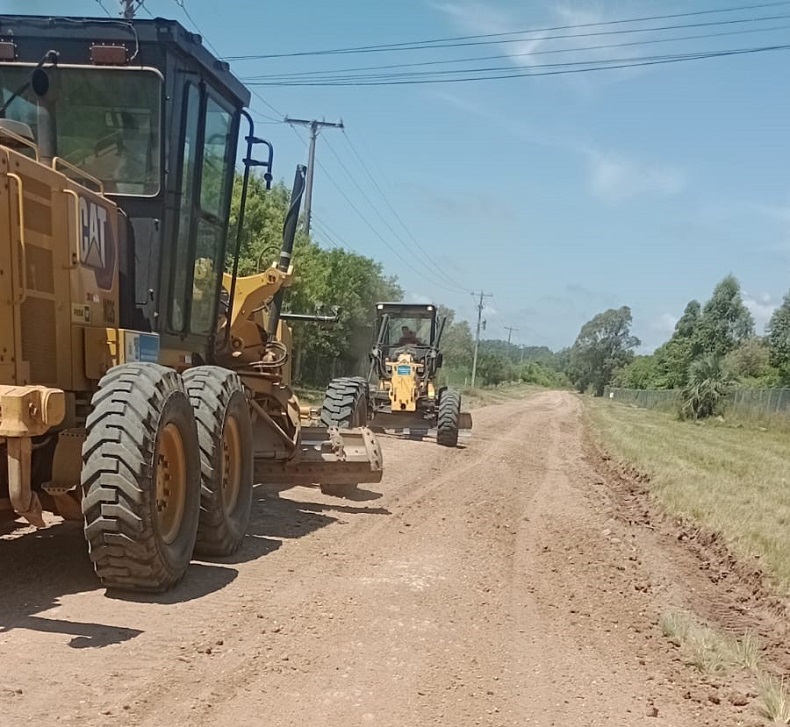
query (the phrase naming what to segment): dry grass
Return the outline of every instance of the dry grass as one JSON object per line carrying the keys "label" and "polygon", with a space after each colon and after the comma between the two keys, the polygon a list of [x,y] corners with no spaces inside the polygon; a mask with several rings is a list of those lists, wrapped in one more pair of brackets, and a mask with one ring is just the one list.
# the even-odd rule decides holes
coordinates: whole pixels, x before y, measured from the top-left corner
{"label": "dry grass", "polygon": [[715,674],[736,669],[741,669],[756,673],[759,666],[760,654],[759,642],[753,634],[748,633],[739,639],[727,634],[722,633],[697,621],[692,615],[681,611],[670,611],[661,616],[660,625],[665,636],[683,651],[688,664],[706,674]]}
{"label": "dry grass", "polygon": [[790,694],[789,687],[784,678],[778,679],[772,676],[764,676],[759,680],[760,706],[760,713],[773,725],[790,725]]}
{"label": "dry grass", "polygon": [[522,399],[538,391],[545,390],[534,385],[528,384],[510,384],[492,388],[476,388],[466,387],[461,390],[464,409],[473,409],[503,403],[517,399]]}
{"label": "dry grass", "polygon": [[665,510],[674,515],[695,521],[708,530],[722,534],[733,551],[742,557],[759,558],[762,569],[772,578],[780,592],[790,595],[790,440],[785,432],[730,427],[714,422],[699,424],[680,422],[671,416],[601,400],[587,400],[587,410],[594,434],[607,450],[651,477],[651,493]]}

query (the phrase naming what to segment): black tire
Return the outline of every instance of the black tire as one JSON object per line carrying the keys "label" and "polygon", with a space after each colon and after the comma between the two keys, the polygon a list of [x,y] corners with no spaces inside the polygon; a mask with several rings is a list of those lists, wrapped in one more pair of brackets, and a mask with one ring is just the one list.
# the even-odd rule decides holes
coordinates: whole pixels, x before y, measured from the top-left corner
{"label": "black tire", "polygon": [[200,513],[195,550],[196,555],[211,557],[224,557],[234,554],[242,544],[249,525],[253,493],[253,435],[249,406],[242,382],[236,374],[226,369],[212,366],[201,366],[186,371],[182,376],[195,413],[200,451],[201,473]]}
{"label": "black tire", "polygon": [[[363,378],[339,378],[332,381],[327,388],[321,412],[321,422],[323,426],[342,428],[354,428],[366,426],[368,415],[368,384]],[[336,497],[351,497],[357,488],[357,483],[343,483],[341,484],[321,484],[322,493]]]}
{"label": "black tire", "polygon": [[82,452],[83,464],[81,478],[85,535],[96,573],[106,587],[134,591],[163,592],[174,586],[185,574],[193,553],[199,516],[200,463],[196,425],[193,409],[181,378],[175,371],[155,364],[133,363],[114,367],[103,377],[92,400],[92,410],[87,419],[87,435]]}
{"label": "black tire", "polygon": [[456,447],[458,442],[460,416],[461,408],[461,396],[459,392],[449,389],[445,389],[442,393],[439,400],[437,420],[437,441],[439,445],[447,447]]}
{"label": "black tire", "polygon": [[327,388],[321,411],[321,422],[323,426],[343,428],[354,428],[366,425],[368,416],[368,386],[365,379],[344,377],[332,380]]}

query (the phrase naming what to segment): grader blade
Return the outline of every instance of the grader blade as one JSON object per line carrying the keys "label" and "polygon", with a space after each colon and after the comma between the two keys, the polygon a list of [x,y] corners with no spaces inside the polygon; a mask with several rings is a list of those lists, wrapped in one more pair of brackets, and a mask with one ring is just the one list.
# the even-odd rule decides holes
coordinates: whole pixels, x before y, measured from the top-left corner
{"label": "grader blade", "polygon": [[275,461],[264,458],[255,458],[255,481],[260,484],[285,485],[337,485],[381,482],[383,471],[383,458],[380,446],[370,428],[340,429],[333,427],[302,427],[299,449],[291,460]]}

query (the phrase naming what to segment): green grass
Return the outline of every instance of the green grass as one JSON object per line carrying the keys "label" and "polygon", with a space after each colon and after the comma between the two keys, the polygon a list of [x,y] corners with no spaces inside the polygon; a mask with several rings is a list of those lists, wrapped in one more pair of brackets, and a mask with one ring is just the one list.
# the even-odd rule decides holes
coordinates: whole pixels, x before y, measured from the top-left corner
{"label": "green grass", "polygon": [[651,477],[650,493],[669,514],[695,521],[706,529],[721,534],[735,553],[743,557],[759,557],[762,569],[772,578],[780,592],[790,595],[790,439],[785,432],[733,427],[710,421],[700,424],[679,421],[672,416],[602,400],[587,400],[587,413],[595,437],[613,456],[630,464]]}

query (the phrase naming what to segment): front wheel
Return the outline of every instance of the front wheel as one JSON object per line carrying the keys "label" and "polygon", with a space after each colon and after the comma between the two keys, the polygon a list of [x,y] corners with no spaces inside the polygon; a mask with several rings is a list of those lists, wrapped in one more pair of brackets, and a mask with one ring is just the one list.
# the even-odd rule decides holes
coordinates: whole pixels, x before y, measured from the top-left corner
{"label": "front wheel", "polygon": [[92,400],[92,410],[86,422],[87,434],[82,453],[81,483],[84,495],[82,502],[85,535],[96,572],[105,586],[117,589],[162,592],[174,586],[184,575],[190,562],[196,538],[199,513],[200,464],[196,425],[193,410],[182,380],[175,371],[155,364],[135,363],[114,367],[103,377]]}
{"label": "front wheel", "polygon": [[458,441],[461,407],[461,396],[459,392],[449,389],[445,389],[440,396],[438,407],[437,428],[437,441],[439,445],[453,448],[457,446]]}
{"label": "front wheel", "polygon": [[[340,429],[351,429],[367,425],[368,409],[368,384],[363,378],[335,378],[327,388],[321,412],[321,423],[327,427],[336,427]],[[351,497],[357,489],[357,483],[343,483],[341,484],[321,484],[321,491],[325,494],[336,497]]]}

